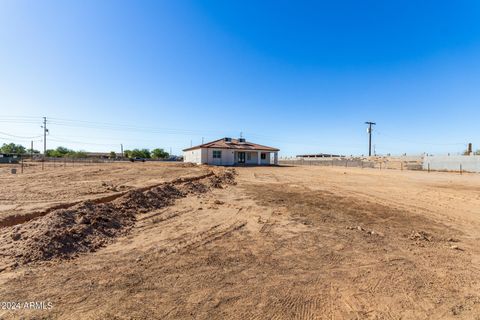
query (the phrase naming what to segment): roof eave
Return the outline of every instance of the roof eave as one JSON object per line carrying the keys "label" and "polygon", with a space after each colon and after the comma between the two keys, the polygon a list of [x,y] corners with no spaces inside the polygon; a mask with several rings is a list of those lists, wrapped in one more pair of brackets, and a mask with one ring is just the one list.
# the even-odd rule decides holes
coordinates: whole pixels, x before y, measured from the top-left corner
{"label": "roof eave", "polygon": [[197,146],[193,147],[181,150],[184,152],[198,149],[223,149],[238,150],[243,151],[241,150],[248,151],[260,151],[273,152],[277,152],[281,150],[279,149],[274,148],[268,149],[259,148],[249,149],[245,149],[226,147],[222,147],[204,146]]}

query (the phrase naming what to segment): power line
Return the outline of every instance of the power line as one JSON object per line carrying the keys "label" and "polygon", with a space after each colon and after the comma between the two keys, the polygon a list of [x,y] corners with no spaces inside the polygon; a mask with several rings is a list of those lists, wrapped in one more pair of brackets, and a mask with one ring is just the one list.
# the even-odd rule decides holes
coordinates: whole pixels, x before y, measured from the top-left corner
{"label": "power line", "polygon": [[44,141],[42,139],[36,140],[27,139],[19,138],[12,139],[11,137],[4,137],[0,136],[0,139],[11,142],[15,143],[16,142],[20,140],[21,141],[31,141],[40,142]]}
{"label": "power line", "polygon": [[73,120],[54,118],[50,118],[50,123],[53,124],[63,126],[79,127],[97,129],[121,130],[123,131],[127,130],[136,131],[156,133],[185,134],[194,134],[209,133],[217,135],[225,132],[217,131],[210,131],[198,130],[184,129],[164,128],[143,126],[139,126],[124,124],[120,124],[100,122],[87,121],[79,120]]}
{"label": "power line", "polygon": [[58,142],[63,142],[77,144],[95,145],[104,146],[116,146],[119,144],[115,143],[111,143],[109,144],[89,142],[80,141],[76,141],[67,139],[59,138],[55,136],[51,136],[50,134],[49,139],[50,140]]}
{"label": "power line", "polygon": [[0,119],[0,123],[9,123],[9,124],[13,123],[30,124],[35,124],[40,122],[38,121],[30,120],[12,119]]}
{"label": "power line", "polygon": [[33,139],[41,137],[41,135],[35,136],[20,136],[9,134],[4,132],[0,132],[0,134],[1,134],[12,137],[16,138],[27,139]]}
{"label": "power line", "polygon": [[[234,136],[233,132],[221,131],[209,131],[185,129],[161,128],[148,127],[123,124],[79,120],[49,117],[49,124],[54,125],[70,127],[75,127],[102,130],[110,130],[145,133],[152,134],[161,134],[184,135],[190,136],[193,135],[201,135],[205,137]],[[255,138],[264,139],[274,142],[279,142],[283,144],[310,146],[318,146],[316,142],[313,142],[305,144],[298,143],[298,141],[289,140],[265,135],[247,132],[247,136]],[[322,143],[322,147],[329,146],[339,146],[339,144],[334,144]],[[351,148],[360,148],[356,145]],[[349,147],[348,145],[344,145],[342,146]]]}
{"label": "power line", "polygon": [[21,116],[5,115],[0,115],[0,118],[28,118],[37,119],[40,117],[38,116]]}
{"label": "power line", "polygon": [[[150,134],[194,136],[201,136],[207,139],[220,136],[234,136],[233,131],[211,131],[152,127],[118,123],[101,122],[59,118],[49,118],[48,119],[49,130],[52,126],[62,126],[70,128],[74,127],[98,130],[132,132],[136,132],[140,134]],[[359,144],[328,143],[329,137],[324,137],[323,141],[314,140],[308,141],[304,139],[297,140],[279,137],[247,132],[246,136],[254,139],[265,140],[269,143],[280,143],[283,145],[293,145],[308,148],[319,148],[340,147],[359,150],[363,147]],[[0,123],[25,124],[38,124],[40,121],[40,117],[30,116],[0,116]],[[52,141],[79,144],[105,146],[113,146],[118,144],[85,142],[77,139],[82,136],[71,136],[73,140],[66,139],[49,135]],[[415,145],[449,146],[462,145],[466,143],[439,143],[412,141],[391,137],[376,131],[378,135],[382,135],[393,140],[403,141]],[[41,136],[35,136],[29,137],[0,132],[2,134],[11,137],[17,138],[18,140],[35,139]],[[373,122],[366,122],[369,126],[369,153],[371,154],[372,143],[371,140]],[[46,148],[46,133],[48,133],[48,129],[46,129],[46,118],[44,117],[43,122],[45,129],[43,133],[44,139],[39,141],[44,141],[44,152]],[[114,138],[110,139],[104,137],[103,141],[112,141],[125,142],[125,139]],[[148,141],[145,139],[136,139],[132,137],[132,141]],[[90,137],[82,137],[86,139],[90,139]]]}

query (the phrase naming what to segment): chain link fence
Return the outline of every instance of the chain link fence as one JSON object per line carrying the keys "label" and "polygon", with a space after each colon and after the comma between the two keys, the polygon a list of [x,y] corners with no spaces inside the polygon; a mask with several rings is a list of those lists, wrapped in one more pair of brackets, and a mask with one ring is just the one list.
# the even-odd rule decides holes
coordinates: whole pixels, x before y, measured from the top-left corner
{"label": "chain link fence", "polygon": [[14,174],[26,173],[30,173],[47,170],[59,170],[63,168],[98,165],[117,162],[125,162],[129,159],[114,159],[92,158],[52,158],[48,157],[44,159],[41,157],[31,157],[30,155],[26,156],[18,155],[14,157],[4,157],[3,161],[0,161],[0,172],[6,173],[7,172]]}
{"label": "chain link fence", "polygon": [[378,157],[370,159],[364,158],[337,158],[334,157],[330,158],[302,158],[280,159],[278,164],[300,166],[319,166],[342,167],[367,168],[386,169],[409,170],[422,170],[422,162],[421,158],[398,158],[384,157],[386,158]]}

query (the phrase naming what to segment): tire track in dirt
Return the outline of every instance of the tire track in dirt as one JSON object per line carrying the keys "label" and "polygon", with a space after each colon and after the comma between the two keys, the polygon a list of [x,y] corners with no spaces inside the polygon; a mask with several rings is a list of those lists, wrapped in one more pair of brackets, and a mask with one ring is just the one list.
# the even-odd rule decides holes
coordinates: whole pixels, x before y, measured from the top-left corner
{"label": "tire track in dirt", "polygon": [[238,220],[231,224],[221,224],[215,225],[204,231],[195,234],[187,233],[169,241],[166,245],[156,249],[154,254],[161,257],[180,252],[192,250],[200,247],[229,235],[233,232],[239,230],[245,226],[247,222],[242,220]]}
{"label": "tire track in dirt", "polygon": [[155,228],[157,224],[179,217],[183,215],[191,212],[191,210],[184,210],[169,212],[168,208],[159,212],[154,211],[154,212],[137,219],[137,224],[135,227],[136,230],[146,230],[150,229]]}
{"label": "tire track in dirt", "polygon": [[[469,263],[469,254],[451,249],[450,237],[463,236],[460,230],[415,212],[398,209],[395,202],[390,206],[385,202],[363,201],[364,197],[357,194],[350,196],[334,194],[324,190],[310,191],[297,187],[256,184],[244,186],[248,194],[254,196],[261,205],[269,207],[281,205],[286,207],[291,220],[309,226],[290,240],[288,251],[306,255],[308,240],[315,233],[320,237],[316,242],[324,243],[319,252],[309,251],[317,257],[323,273],[332,273],[327,278],[333,280],[331,287],[316,300],[314,292],[320,292],[322,285],[308,283],[306,292],[285,293],[283,298],[268,306],[278,314],[278,319],[287,318],[290,313],[293,318],[303,319],[319,317],[323,319],[343,317],[380,318],[396,319],[395,313],[402,309],[405,314],[422,318],[428,315],[445,316],[445,304],[452,304],[457,298],[450,297],[444,292],[456,292],[460,288],[474,285],[476,268]],[[386,300],[395,305],[394,310],[384,310]],[[443,309],[438,309],[436,301],[442,301]],[[326,252],[322,252],[325,248],[331,248]],[[425,240],[420,236],[427,234]]]}

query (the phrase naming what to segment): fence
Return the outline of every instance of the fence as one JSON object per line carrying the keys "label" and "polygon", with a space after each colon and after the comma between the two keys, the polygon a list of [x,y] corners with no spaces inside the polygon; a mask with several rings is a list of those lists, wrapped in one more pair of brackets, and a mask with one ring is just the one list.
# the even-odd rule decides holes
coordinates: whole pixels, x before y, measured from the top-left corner
{"label": "fence", "polygon": [[375,167],[375,163],[356,159],[352,159],[332,158],[333,159],[324,160],[302,159],[283,159],[279,160],[279,163],[285,165],[293,165],[314,166],[331,166],[350,167],[373,168]]}
{"label": "fence", "polygon": [[469,155],[465,156],[459,155],[453,155],[451,156],[425,156],[423,163],[423,169],[428,171],[432,170],[439,171],[453,171],[464,172],[462,171],[471,172],[480,172],[480,155]]}
{"label": "fence", "polygon": [[387,169],[410,170],[422,170],[421,157],[413,158],[414,157],[406,158],[401,157],[395,158],[390,157],[360,158],[336,158],[306,158],[284,159],[280,159],[278,163],[285,165],[317,166],[347,167],[366,168]]}
{"label": "fence", "polygon": [[35,158],[28,156],[23,156],[25,157],[18,156],[15,162],[2,164],[0,166],[1,171],[7,171],[17,173],[23,173],[57,169],[71,167],[86,166],[97,165],[116,162],[125,162],[125,160],[94,158],[48,158],[42,159],[41,157]]}

